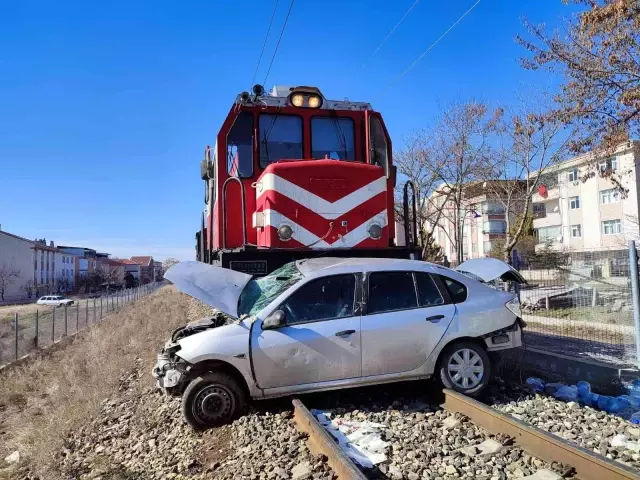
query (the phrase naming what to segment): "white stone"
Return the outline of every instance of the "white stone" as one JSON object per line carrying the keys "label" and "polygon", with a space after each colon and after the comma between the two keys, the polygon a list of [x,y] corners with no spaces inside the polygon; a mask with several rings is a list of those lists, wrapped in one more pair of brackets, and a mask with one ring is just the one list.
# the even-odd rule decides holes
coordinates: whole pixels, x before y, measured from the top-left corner
{"label": "white stone", "polygon": [[309,462],[304,462],[297,465],[293,468],[291,472],[293,480],[302,480],[306,479],[311,478],[312,472],[311,466]]}
{"label": "white stone", "polygon": [[562,480],[562,477],[554,472],[547,469],[542,469],[535,472],[534,474],[524,477],[524,480]]}
{"label": "white stone", "polygon": [[477,446],[481,453],[482,454],[492,454],[496,453],[502,449],[503,445],[499,442],[493,439],[488,439],[483,442]]}
{"label": "white stone", "polygon": [[452,416],[448,416],[442,423],[445,429],[451,429],[456,427],[460,425],[460,421],[454,417]]}
{"label": "white stone", "polygon": [[6,463],[13,464],[18,463],[20,460],[20,454],[18,450],[17,450],[6,456],[5,459],[4,459]]}

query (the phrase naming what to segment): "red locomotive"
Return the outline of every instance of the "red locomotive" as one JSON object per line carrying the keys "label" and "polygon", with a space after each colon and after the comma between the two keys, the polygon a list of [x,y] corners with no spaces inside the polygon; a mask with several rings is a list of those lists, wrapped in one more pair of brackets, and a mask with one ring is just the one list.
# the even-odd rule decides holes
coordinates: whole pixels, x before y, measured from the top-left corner
{"label": "red locomotive", "polygon": [[[292,260],[320,255],[410,258],[416,256],[416,225],[409,231],[405,222],[405,237],[410,241],[397,243],[394,220],[394,189],[396,182],[396,170],[392,163],[391,142],[381,116],[368,103],[327,100],[316,87],[275,87],[267,95],[261,85],[255,85],[252,94],[244,92],[238,96],[219,132],[215,148],[206,147],[200,175],[205,182],[205,209],[200,230],[196,235],[197,260],[258,275],[263,275]],[[405,219],[408,214],[407,190],[405,185]],[[415,200],[412,214],[415,219]]]}

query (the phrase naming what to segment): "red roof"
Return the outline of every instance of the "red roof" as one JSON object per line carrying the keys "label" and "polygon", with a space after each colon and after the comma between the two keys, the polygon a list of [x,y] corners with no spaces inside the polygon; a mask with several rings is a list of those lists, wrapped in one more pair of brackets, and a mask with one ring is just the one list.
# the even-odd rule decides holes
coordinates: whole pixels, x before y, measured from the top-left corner
{"label": "red roof", "polygon": [[144,266],[150,266],[152,261],[152,257],[150,256],[131,256],[131,261]]}
{"label": "red roof", "polygon": [[132,261],[134,260],[130,260],[127,258],[115,258],[112,260],[116,260],[114,261],[119,262],[124,265],[141,265],[137,262]]}

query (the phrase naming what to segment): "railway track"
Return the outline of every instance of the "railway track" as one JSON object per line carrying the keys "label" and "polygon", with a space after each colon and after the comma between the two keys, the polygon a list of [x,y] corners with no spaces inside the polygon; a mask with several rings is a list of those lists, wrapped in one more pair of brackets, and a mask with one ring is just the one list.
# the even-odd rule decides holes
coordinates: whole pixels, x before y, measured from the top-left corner
{"label": "railway track", "polygon": [[[560,465],[564,466],[563,476],[583,480],[621,480],[640,479],[640,471],[609,459],[514,418],[489,407],[480,402],[450,390],[444,390],[444,401],[441,406],[449,415],[461,415],[467,418],[474,426],[484,430],[497,438],[508,439],[539,463]],[[361,469],[344,453],[335,440],[303,403],[298,399],[293,399],[294,418],[299,429],[308,434],[308,443],[312,452],[327,455],[329,464],[340,479],[395,478],[405,478],[405,475],[398,476],[398,472],[384,474],[378,471],[373,476],[371,471]],[[455,471],[445,472],[442,478],[466,477],[475,478],[479,471],[471,472]],[[545,469],[545,474],[540,473],[530,478],[559,478],[554,476],[544,477],[549,471]],[[485,478],[507,478],[506,474],[494,476],[489,475]],[[415,473],[412,478],[436,478],[429,476],[419,477]],[[484,453],[479,450],[478,454]]]}

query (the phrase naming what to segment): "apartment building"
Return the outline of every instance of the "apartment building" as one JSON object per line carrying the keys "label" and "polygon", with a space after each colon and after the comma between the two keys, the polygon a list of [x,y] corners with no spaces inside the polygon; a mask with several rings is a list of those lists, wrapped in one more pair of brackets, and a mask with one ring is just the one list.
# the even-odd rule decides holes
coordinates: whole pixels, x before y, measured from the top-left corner
{"label": "apartment building", "polygon": [[[462,251],[462,261],[473,258],[485,257],[493,248],[496,241],[505,239],[506,233],[506,213],[504,204],[495,193],[498,189],[494,189],[485,182],[472,182],[463,187],[464,194],[461,208],[457,208],[455,203],[447,198],[447,187],[436,188],[426,205],[427,213],[427,229],[432,230],[436,241],[449,261],[457,264],[457,251],[458,237],[461,237]],[[515,221],[519,205],[514,203],[510,217],[511,222]],[[460,230],[456,233],[456,224]],[[437,219],[439,210],[441,213]]]}
{"label": "apartment building", "polygon": [[[549,244],[555,249],[571,252],[624,249],[629,239],[639,239],[639,217],[638,190],[640,183],[638,168],[640,161],[640,143],[631,141],[622,145],[606,158],[596,158],[592,152],[561,162],[542,176],[538,192],[533,195],[533,224],[539,246]],[[627,190],[626,194],[621,193],[621,189]]]}

